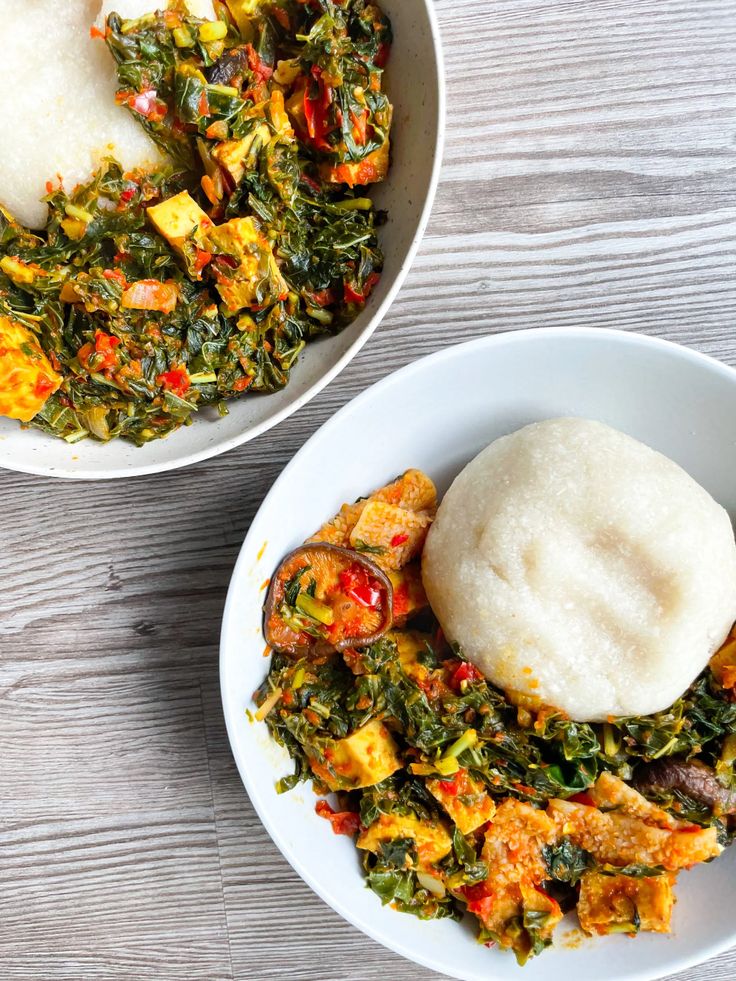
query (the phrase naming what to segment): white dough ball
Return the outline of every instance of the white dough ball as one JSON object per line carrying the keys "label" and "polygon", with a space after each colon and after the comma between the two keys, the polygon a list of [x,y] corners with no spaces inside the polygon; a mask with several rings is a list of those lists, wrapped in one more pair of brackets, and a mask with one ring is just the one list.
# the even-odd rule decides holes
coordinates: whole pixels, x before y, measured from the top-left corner
{"label": "white dough ball", "polygon": [[429,534],[423,556],[423,580],[431,604],[447,636],[497,687],[535,696],[580,721],[602,721],[611,716],[644,715],[667,708],[698,675],[725,638],[736,617],[736,545],[728,513],[677,464],[621,432],[597,422],[568,418],[536,423],[493,442],[462,471],[445,496]]}
{"label": "white dough ball", "polygon": [[[115,103],[116,80],[115,63],[103,40],[90,37],[90,30],[101,10],[99,0],[0,0],[0,111],[5,133],[0,152],[0,202],[21,222],[32,227],[42,227],[47,219],[47,206],[40,200],[46,193],[46,183],[62,176],[67,191],[89,178],[105,156],[115,156],[126,169],[158,166],[162,159],[158,149],[128,111]],[[118,4],[105,4],[135,14],[142,4],[123,0]],[[145,6],[153,10],[158,4],[149,1]]]}

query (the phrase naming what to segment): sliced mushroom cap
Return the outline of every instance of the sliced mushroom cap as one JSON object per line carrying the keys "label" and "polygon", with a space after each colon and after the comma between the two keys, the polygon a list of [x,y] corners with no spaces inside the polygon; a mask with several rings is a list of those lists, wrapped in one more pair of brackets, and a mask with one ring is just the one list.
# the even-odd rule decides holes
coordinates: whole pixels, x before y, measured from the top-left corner
{"label": "sliced mushroom cap", "polygon": [[248,64],[246,48],[242,47],[227,49],[212,65],[204,69],[205,77],[210,84],[231,85],[238,76],[242,76]]}
{"label": "sliced mushroom cap", "polygon": [[264,635],[269,646],[283,653],[303,654],[328,648],[340,651],[353,647],[370,645],[382,637],[392,626],[393,590],[388,576],[373,562],[360,553],[328,543],[314,542],[295,549],[284,558],[273,576],[264,607]]}
{"label": "sliced mushroom cap", "polygon": [[678,791],[722,814],[736,813],[736,793],[722,786],[711,769],[699,761],[687,761],[679,759],[666,759],[638,767],[632,785],[641,793]]}

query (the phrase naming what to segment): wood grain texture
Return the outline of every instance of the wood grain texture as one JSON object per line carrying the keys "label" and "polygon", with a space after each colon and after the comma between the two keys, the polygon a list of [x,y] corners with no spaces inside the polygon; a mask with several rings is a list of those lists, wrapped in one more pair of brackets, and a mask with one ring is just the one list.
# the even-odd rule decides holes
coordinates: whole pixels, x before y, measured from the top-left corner
{"label": "wood grain texture", "polygon": [[[493,331],[555,325],[613,326],[669,337],[736,364],[736,276],[736,0],[437,0],[446,49],[450,125],[442,181],[429,232],[404,289],[377,335],[336,383],[297,416],[254,444],[186,471],[114,484],[73,484],[0,472],[2,592],[0,600],[0,976],[5,979],[264,979],[322,981],[429,980],[438,976],[403,961],[345,924],[298,879],[269,840],[245,796],[228,749],[218,696],[217,644],[225,590],[239,545],[264,493],[303,441],[338,408],[369,384],[423,354]],[[736,951],[680,976],[681,981],[728,981],[736,975]]]}

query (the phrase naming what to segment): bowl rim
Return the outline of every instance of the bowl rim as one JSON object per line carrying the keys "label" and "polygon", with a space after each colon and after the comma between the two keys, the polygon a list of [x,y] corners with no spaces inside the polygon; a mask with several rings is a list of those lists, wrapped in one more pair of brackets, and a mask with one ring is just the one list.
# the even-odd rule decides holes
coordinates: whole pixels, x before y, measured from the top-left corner
{"label": "bowl rim", "polygon": [[[289,482],[302,454],[312,443],[322,439],[347,416],[359,410],[364,403],[395,383],[397,378],[405,380],[422,371],[427,363],[433,364],[465,355],[479,349],[519,345],[545,338],[558,338],[570,340],[614,339],[625,346],[657,349],[682,361],[697,364],[736,383],[736,368],[700,351],[663,338],[611,328],[567,327],[537,327],[488,335],[446,348],[420,358],[389,374],[360,393],[342,407],[305,441],[276,479],[260,504],[245,537],[234,566],[225,601],[220,636],[219,670],[220,674],[220,693],[228,740],[243,785],[262,825],[287,862],[316,895],[350,924],[375,941],[410,961],[435,971],[439,970],[431,957],[384,936],[381,931],[357,916],[304,866],[297,848],[292,846],[267,816],[267,809],[261,795],[261,788],[251,779],[236,728],[238,721],[228,709],[228,649],[233,632],[234,607],[237,602],[236,583],[240,582],[254,544],[264,536],[257,520],[270,499],[282,485]],[[736,930],[730,939],[715,941],[664,966],[664,973],[654,975],[647,969],[637,970],[635,964],[622,981],[652,981],[696,966],[722,953],[732,947],[736,938]],[[447,976],[465,981],[467,974],[442,967],[441,972]],[[498,976],[490,971],[486,976],[489,981]]]}
{"label": "bowl rim", "polygon": [[432,0],[421,0],[427,14],[436,68],[436,88],[437,108],[435,138],[432,150],[432,166],[428,190],[421,211],[415,234],[390,288],[367,324],[334,365],[292,402],[243,432],[194,452],[184,454],[175,460],[121,468],[55,468],[53,472],[41,465],[3,461],[0,469],[40,476],[71,480],[105,480],[122,479],[172,471],[221,455],[249,442],[278,425],[295,413],[328,386],[344,369],[370,339],[382,322],[404,283],[424,236],[436,195],[443,160],[446,130],[446,88],[443,50],[438,18]]}

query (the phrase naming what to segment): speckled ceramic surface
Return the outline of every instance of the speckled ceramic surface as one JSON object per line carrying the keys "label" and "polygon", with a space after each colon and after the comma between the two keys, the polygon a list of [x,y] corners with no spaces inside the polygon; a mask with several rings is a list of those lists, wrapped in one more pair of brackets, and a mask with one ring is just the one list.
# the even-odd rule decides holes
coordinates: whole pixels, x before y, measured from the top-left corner
{"label": "speckled ceramic surface", "polygon": [[304,405],[336,376],[371,336],[400,288],[422,236],[434,196],[441,160],[444,130],[444,84],[439,36],[431,0],[385,0],[383,7],[391,17],[395,36],[386,87],[394,107],[392,170],[388,181],[376,189],[374,196],[379,208],[388,210],[389,219],[380,236],[385,255],[384,276],[363,312],[341,335],[316,342],[306,349],[286,389],[268,396],[256,396],[229,403],[230,415],[219,420],[213,410],[204,410],[192,425],[165,438],[139,448],[119,440],[104,445],[88,439],[72,446],[33,430],[22,430],[15,421],[0,418],[0,466],[20,471],[70,478],[114,478],[174,469],[224,452],[268,430]]}

